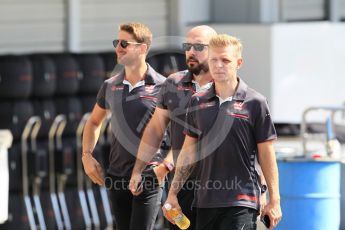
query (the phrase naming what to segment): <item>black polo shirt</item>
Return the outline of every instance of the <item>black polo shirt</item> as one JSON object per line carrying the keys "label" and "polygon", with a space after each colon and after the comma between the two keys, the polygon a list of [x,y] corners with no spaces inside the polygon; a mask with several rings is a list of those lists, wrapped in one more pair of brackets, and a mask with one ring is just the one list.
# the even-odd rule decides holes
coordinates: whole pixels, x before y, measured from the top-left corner
{"label": "black polo shirt", "polygon": [[[196,91],[196,86],[193,80],[193,75],[188,70],[184,70],[170,75],[167,79],[163,84],[158,96],[157,107],[168,111],[170,120],[170,136],[171,146],[173,153],[174,162],[176,162],[179,153],[182,147],[185,137],[184,132],[185,117],[187,109],[188,104],[192,96]],[[203,91],[205,87],[203,87],[199,90]]]}
{"label": "black polo shirt", "polygon": [[112,114],[111,118],[112,136],[110,158],[110,163],[108,173],[115,176],[130,177],[136,158],[137,152],[144,129],[151,118],[156,106],[157,99],[157,95],[165,78],[148,65],[148,69],[143,84],[135,88],[129,92],[129,86],[124,83],[125,77],[124,70],[104,82],[97,96],[97,104],[102,108],[110,110]]}
{"label": "black polo shirt", "polygon": [[257,173],[255,170],[255,159],[258,151],[257,144],[264,141],[271,140],[276,138],[276,134],[265,97],[249,87],[242,80],[238,79],[239,83],[236,91],[231,100],[219,105],[219,98],[216,96],[214,84],[206,93],[197,93],[191,99],[186,117],[186,121],[188,125],[185,130],[186,134],[192,137],[198,138],[198,157],[200,157],[199,168],[197,175],[197,184],[195,192],[195,196],[194,205],[199,208],[214,208],[219,207],[242,206],[258,209],[260,192]]}

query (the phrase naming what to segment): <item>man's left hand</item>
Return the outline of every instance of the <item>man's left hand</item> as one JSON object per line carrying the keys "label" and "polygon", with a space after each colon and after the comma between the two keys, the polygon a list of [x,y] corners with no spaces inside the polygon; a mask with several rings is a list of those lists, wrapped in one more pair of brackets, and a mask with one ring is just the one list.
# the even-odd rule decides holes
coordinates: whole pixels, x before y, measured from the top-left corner
{"label": "man's left hand", "polygon": [[165,164],[159,164],[159,165],[153,168],[154,173],[155,173],[158,180],[159,185],[162,185],[164,182],[166,176],[169,172],[164,165]]}
{"label": "man's left hand", "polygon": [[134,196],[138,196],[141,192],[142,194],[143,189],[138,187],[138,186],[140,187],[141,181],[142,181],[142,177],[141,173],[137,173],[133,172],[129,183],[129,188],[131,192]]}
{"label": "man's left hand", "polygon": [[277,226],[280,221],[282,217],[282,214],[280,205],[280,201],[272,201],[270,200],[268,204],[267,204],[262,212],[262,214],[261,218],[262,218],[266,215],[268,215],[270,220],[270,230]]}

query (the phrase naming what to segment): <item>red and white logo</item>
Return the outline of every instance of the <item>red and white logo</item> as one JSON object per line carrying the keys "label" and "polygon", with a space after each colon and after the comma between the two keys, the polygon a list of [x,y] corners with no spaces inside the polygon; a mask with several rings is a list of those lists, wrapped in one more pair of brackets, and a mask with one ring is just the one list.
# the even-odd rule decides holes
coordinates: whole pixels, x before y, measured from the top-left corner
{"label": "red and white logo", "polygon": [[206,103],[201,103],[199,106],[199,108],[204,109],[202,108],[207,108],[215,105],[215,103],[213,102],[210,102]]}
{"label": "red and white logo", "polygon": [[153,92],[155,86],[153,85],[148,85],[150,86],[145,86],[145,91],[151,93]]}
{"label": "red and white logo", "polygon": [[190,86],[178,86],[177,89],[178,91],[191,90],[193,91],[193,88]]}
{"label": "red and white logo", "polygon": [[234,105],[234,109],[236,110],[240,110],[240,112],[243,108],[243,102],[235,102]]}
{"label": "red and white logo", "polygon": [[112,86],[111,87],[111,91],[122,90],[125,88],[122,86],[117,87],[114,85]]}

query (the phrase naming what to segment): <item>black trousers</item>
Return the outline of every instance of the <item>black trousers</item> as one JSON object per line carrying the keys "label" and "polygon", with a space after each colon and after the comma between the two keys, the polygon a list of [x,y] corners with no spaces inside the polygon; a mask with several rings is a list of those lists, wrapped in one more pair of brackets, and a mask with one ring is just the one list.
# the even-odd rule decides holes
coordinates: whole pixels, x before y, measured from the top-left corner
{"label": "black trousers", "polygon": [[158,212],[161,207],[161,202],[163,187],[158,185],[158,181],[151,167],[143,172],[143,177],[144,182],[143,187],[143,192],[138,196],[133,196],[128,187],[130,178],[126,178],[109,175],[106,180],[106,186],[110,192],[110,198],[112,205],[112,209],[116,224],[116,230],[152,230],[154,226]]}
{"label": "black trousers", "polygon": [[[183,187],[180,191],[177,196],[179,203],[180,206],[184,214],[190,221],[190,226],[187,230],[195,230],[196,224],[196,212],[194,207],[192,210],[192,205],[194,198],[195,181],[193,180],[187,180]],[[169,225],[169,229],[172,230],[180,230],[177,226],[170,223]]]}
{"label": "black trousers", "polygon": [[199,230],[256,230],[256,222],[258,214],[258,211],[254,209],[245,207],[228,207],[224,208],[196,208],[196,229]]}

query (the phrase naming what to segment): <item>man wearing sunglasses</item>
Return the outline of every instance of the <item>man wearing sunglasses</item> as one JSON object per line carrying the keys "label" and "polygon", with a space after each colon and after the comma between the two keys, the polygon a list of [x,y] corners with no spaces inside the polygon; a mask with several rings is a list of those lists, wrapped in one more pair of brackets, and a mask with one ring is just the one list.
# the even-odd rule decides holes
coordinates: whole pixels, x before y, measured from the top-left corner
{"label": "man wearing sunglasses", "polygon": [[[156,168],[162,168],[166,171],[158,175],[158,179],[162,181],[169,171],[174,170],[173,162],[176,162],[180,150],[184,140],[184,135],[183,133],[186,108],[191,97],[194,93],[203,91],[210,87],[212,84],[207,62],[208,56],[208,43],[212,35],[216,35],[216,31],[208,26],[203,25],[192,28],[187,34],[186,41],[182,46],[186,56],[186,62],[188,69],[171,75],[164,83],[158,97],[157,107],[154,114],[145,131],[139,147],[137,158],[130,183],[130,189],[135,196],[141,193],[136,191],[137,184],[141,182],[141,174],[144,169],[146,164],[150,161],[157,150],[163,137],[165,131],[170,121],[170,134],[172,150],[163,162]],[[188,181],[178,195],[179,199],[181,203],[182,211],[191,221],[190,229],[194,229],[195,225],[195,214],[191,208],[194,195],[194,175],[191,176]],[[174,225],[170,225],[170,229],[180,229]]]}
{"label": "man wearing sunglasses", "polygon": [[248,86],[237,74],[243,62],[242,55],[242,45],[240,39],[224,34],[214,36],[209,42],[209,56],[208,61],[210,70],[214,83],[206,92],[194,94],[191,99],[187,109],[185,131],[185,141],[179,156],[173,182],[166,201],[173,207],[179,210],[179,201],[176,195],[182,187],[182,183],[189,174],[194,163],[199,160],[197,179],[198,185],[195,190],[195,199],[193,203],[197,213],[196,222],[196,229],[201,230],[215,229],[220,230],[255,230],[260,207],[261,186],[254,159],[259,158],[267,182],[270,198],[263,211],[263,216],[268,215],[270,229],[276,226],[281,218],[278,172],[273,145],[273,142],[276,138],[276,133],[265,97]]}
{"label": "man wearing sunglasses", "polygon": [[[152,39],[152,33],[145,25],[138,23],[128,23],[120,26],[118,37],[113,42],[117,56],[117,62],[124,66],[123,70],[104,82],[97,96],[97,101],[84,129],[82,161],[86,173],[94,183],[106,186],[109,191],[116,223],[116,229],[123,230],[153,229],[156,218],[160,207],[162,194],[162,185],[158,184],[153,167],[147,166],[143,172],[144,182],[140,187],[143,191],[140,196],[133,196],[128,188],[129,181],[135,161],[138,148],[142,134],[156,107],[156,97],[165,78],[152,69],[145,61]],[[109,110],[111,114],[111,122],[112,134],[111,139],[110,162],[106,178],[104,178],[101,166],[92,155],[100,132],[101,124]]]}

